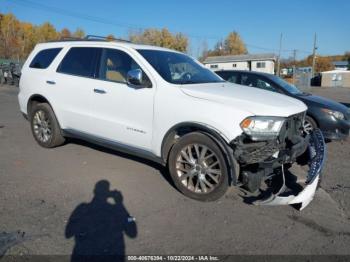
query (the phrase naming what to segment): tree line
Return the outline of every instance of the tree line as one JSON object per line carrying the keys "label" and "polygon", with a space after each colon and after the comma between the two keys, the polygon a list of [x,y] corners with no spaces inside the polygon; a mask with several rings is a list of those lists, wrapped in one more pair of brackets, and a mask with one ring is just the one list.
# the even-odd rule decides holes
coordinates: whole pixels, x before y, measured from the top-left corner
{"label": "tree line", "polygon": [[[47,22],[40,25],[34,25],[31,23],[19,21],[13,14],[0,14],[0,58],[20,60],[25,60],[34,47],[38,43],[73,37],[76,38],[85,38],[85,33],[83,29],[78,28],[72,33],[68,28],[64,28],[59,32],[51,23]],[[189,41],[188,39],[184,34],[180,33],[172,34],[168,29],[165,28],[161,29],[148,29],[136,32],[131,32],[128,37],[131,42],[155,45],[169,48],[184,52],[188,51]],[[107,35],[107,39],[112,40],[116,37],[112,34]]]}
{"label": "tree line", "polygon": [[[0,58],[21,60],[25,60],[26,58],[37,43],[72,37],[79,38],[83,38],[85,35],[84,29],[78,28],[72,33],[67,27],[59,31],[51,23],[46,22],[40,25],[34,25],[31,23],[19,21],[13,14],[0,14]],[[167,28],[159,29],[150,28],[148,29],[129,32],[128,39],[135,43],[149,44],[168,48],[184,52],[188,52],[190,43],[188,37],[182,33],[171,33]],[[247,53],[247,49],[243,41],[237,32],[231,32],[224,41],[220,41],[215,45],[214,49],[210,50],[205,45],[202,52],[201,59],[205,59],[207,56],[237,54],[243,54]],[[111,40],[116,37],[110,33],[106,38]]]}
{"label": "tree line", "polygon": [[[50,23],[46,22],[40,25],[34,25],[31,23],[19,21],[13,14],[0,14],[0,58],[20,60],[25,60],[28,55],[37,43],[72,37],[79,38],[83,38],[85,35],[84,29],[78,28],[72,32],[66,27],[59,31]],[[167,28],[159,29],[150,28],[148,29],[129,32],[128,39],[135,43],[149,44],[168,48],[184,52],[188,52],[190,43],[188,37],[182,33],[171,33]],[[234,31],[228,34],[224,39],[217,42],[212,49],[209,49],[206,42],[203,41],[202,52],[198,60],[204,61],[206,57],[211,56],[236,55],[247,54],[248,52],[246,45],[238,32]],[[316,72],[320,72],[333,69],[332,61],[350,60],[350,51],[343,55],[333,56],[317,56],[316,63]],[[290,59],[281,60],[281,68],[294,66],[294,63],[297,67],[304,66],[312,66],[312,56],[309,56],[304,59],[297,61]],[[110,33],[106,38],[111,40],[116,37]]]}
{"label": "tree line", "polygon": [[47,21],[41,25],[34,25],[30,23],[26,22],[22,22],[17,19],[13,14],[0,14],[0,58],[22,60],[24,60],[32,50],[37,43],[41,42],[45,42],[58,39],[61,37],[65,37],[72,36],[81,38],[85,36],[84,32],[81,28],[77,28],[74,32],[71,32],[66,28],[58,32],[55,27]]}
{"label": "tree line", "polygon": [[[350,53],[349,51],[342,54],[344,55],[324,56],[316,55],[315,66],[315,72],[322,72],[332,70],[334,69],[334,66],[332,62],[339,61],[348,61],[348,69],[350,69]],[[290,68],[294,65],[297,67],[308,67],[312,66],[313,55],[310,55],[305,58],[300,60],[298,60],[294,61],[292,58],[281,60],[281,68]]]}

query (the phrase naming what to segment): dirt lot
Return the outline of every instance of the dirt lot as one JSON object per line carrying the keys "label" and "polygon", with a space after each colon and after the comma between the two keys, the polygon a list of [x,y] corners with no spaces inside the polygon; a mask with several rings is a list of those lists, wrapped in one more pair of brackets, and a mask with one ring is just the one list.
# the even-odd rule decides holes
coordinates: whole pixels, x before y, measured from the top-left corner
{"label": "dirt lot", "polygon": [[[304,210],[300,212],[289,206],[271,207],[249,205],[243,202],[238,190],[232,188],[225,197],[218,201],[209,203],[200,203],[187,198],[176,191],[169,182],[166,172],[156,164],[81,142],[72,141],[61,147],[54,149],[44,149],[37,145],[32,137],[29,125],[19,112],[17,100],[17,87],[2,87],[0,89],[0,257],[7,248],[7,254],[64,254],[68,256],[77,251],[98,251],[102,249],[107,253],[115,250],[122,254],[224,254],[350,254],[350,141],[342,142],[333,142],[328,144],[328,157],[324,172],[322,186],[317,193],[315,200]],[[350,90],[333,90],[315,89],[311,91],[350,104]],[[5,246],[5,241],[11,232],[22,231],[26,240]],[[136,218],[135,223],[127,223],[128,214]],[[116,208],[106,202],[106,197],[110,201],[119,203]],[[109,190],[107,183],[100,180],[107,180],[110,184]]]}

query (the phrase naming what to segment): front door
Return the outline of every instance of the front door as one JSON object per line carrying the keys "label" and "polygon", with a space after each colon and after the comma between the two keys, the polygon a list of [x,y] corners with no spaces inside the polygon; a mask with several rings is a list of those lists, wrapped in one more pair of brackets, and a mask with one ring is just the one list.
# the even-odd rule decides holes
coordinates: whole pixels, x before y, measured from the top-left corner
{"label": "front door", "polygon": [[140,148],[146,150],[150,150],[152,139],[153,111],[153,104],[156,85],[153,85],[143,70],[143,85],[138,87],[127,85],[126,80],[127,72],[132,69],[142,69],[136,61],[129,55],[125,52],[117,49],[104,48],[102,52],[100,63],[99,78],[98,82],[94,88],[94,95],[92,99],[94,119],[94,127],[95,133],[105,139],[126,145]]}

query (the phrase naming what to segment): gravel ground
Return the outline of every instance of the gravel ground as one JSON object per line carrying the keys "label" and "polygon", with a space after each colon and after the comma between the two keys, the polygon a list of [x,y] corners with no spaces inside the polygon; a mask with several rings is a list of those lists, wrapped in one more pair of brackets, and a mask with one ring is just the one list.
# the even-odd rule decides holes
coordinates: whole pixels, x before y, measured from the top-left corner
{"label": "gravel ground", "polygon": [[[61,147],[53,149],[44,149],[37,145],[32,137],[29,125],[19,112],[17,100],[17,88],[0,86],[0,257],[6,250],[8,254],[60,254],[69,256],[79,251],[110,252],[115,249],[119,254],[210,254],[215,255],[244,254],[301,254],[329,254],[350,255],[350,141],[328,143],[328,157],[324,172],[322,186],[318,191],[314,200],[306,209],[300,212],[289,206],[272,207],[248,205],[244,202],[239,191],[233,188],[219,201],[207,203],[196,202],[183,196],[174,189],[166,172],[156,164],[79,141],[72,141]],[[350,103],[350,90],[335,90],[313,89],[312,92],[334,98],[344,103]],[[128,215],[135,217],[135,222],[127,223]],[[13,237],[16,241],[9,241],[9,235]]]}

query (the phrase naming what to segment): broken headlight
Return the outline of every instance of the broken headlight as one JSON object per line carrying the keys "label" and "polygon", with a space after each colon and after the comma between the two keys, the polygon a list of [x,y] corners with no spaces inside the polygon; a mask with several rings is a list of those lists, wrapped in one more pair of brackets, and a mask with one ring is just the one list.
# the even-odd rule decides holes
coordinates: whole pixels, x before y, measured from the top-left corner
{"label": "broken headlight", "polygon": [[246,118],[242,121],[240,125],[242,129],[246,134],[250,136],[252,140],[257,141],[273,139],[277,137],[285,120],[285,118],[279,117],[269,117],[254,116]]}

